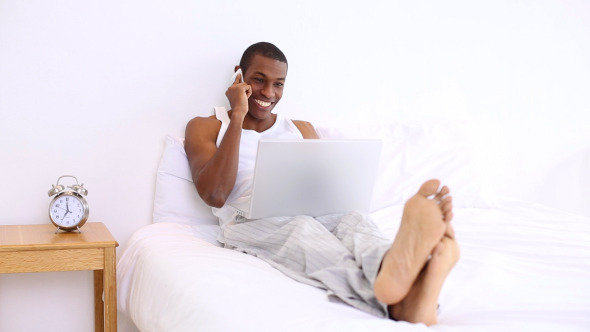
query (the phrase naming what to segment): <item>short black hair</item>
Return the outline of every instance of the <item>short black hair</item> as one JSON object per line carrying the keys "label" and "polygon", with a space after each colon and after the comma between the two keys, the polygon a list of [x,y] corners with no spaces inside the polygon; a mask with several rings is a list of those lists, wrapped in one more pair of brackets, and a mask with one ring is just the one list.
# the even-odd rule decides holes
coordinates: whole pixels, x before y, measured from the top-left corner
{"label": "short black hair", "polygon": [[288,63],[286,57],[282,51],[277,47],[273,44],[268,42],[258,42],[248,47],[244,52],[240,61],[239,65],[243,72],[245,74],[252,62],[252,60],[257,53],[265,57],[280,61],[286,63],[288,68]]}

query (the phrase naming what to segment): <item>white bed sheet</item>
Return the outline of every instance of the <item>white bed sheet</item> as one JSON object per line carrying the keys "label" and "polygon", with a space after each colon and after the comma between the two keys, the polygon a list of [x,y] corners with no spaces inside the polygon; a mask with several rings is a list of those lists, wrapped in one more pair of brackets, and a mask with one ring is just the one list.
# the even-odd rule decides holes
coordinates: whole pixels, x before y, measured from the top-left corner
{"label": "white bed sheet", "polygon": [[[127,314],[141,331],[418,331],[588,331],[590,327],[590,219],[562,212],[534,204],[519,202],[501,202],[495,209],[456,208],[454,223],[462,254],[461,259],[448,277],[440,296],[439,324],[431,327],[377,318],[343,304],[328,301],[324,291],[293,281],[261,260],[241,253],[221,248],[215,239],[218,229],[216,225],[192,225],[163,222],[147,226],[137,231],[121,250],[118,263],[118,295],[120,310]],[[372,213],[375,220],[392,239],[399,223],[402,206],[393,206]]]}

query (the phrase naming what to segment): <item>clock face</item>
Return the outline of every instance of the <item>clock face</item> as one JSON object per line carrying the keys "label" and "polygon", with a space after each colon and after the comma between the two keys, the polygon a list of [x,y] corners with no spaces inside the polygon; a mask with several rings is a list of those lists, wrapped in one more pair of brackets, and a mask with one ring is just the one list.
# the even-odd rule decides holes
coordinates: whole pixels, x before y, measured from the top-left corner
{"label": "clock face", "polygon": [[53,222],[59,227],[66,228],[80,226],[85,222],[88,215],[88,210],[87,205],[84,199],[72,193],[65,193],[57,196],[51,203],[49,209],[50,216]]}

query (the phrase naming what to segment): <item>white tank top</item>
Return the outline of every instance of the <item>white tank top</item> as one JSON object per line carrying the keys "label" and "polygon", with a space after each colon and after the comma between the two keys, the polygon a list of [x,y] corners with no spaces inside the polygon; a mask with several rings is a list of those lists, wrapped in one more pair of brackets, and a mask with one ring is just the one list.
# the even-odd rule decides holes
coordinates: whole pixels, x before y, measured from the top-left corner
{"label": "white tank top", "polygon": [[[238,200],[246,200],[250,199],[252,187],[255,163],[258,145],[258,141],[262,139],[303,139],[303,136],[292,120],[281,114],[277,114],[276,122],[268,129],[262,132],[251,130],[242,129],[239,154],[239,161],[236,182],[232,191],[226,202],[225,206],[219,209],[213,208],[213,213],[220,218],[222,224],[235,218],[233,209],[227,205]],[[219,147],[229,125],[230,119],[227,110],[223,107],[215,107],[215,112],[216,118],[222,122],[216,143],[217,147]]]}

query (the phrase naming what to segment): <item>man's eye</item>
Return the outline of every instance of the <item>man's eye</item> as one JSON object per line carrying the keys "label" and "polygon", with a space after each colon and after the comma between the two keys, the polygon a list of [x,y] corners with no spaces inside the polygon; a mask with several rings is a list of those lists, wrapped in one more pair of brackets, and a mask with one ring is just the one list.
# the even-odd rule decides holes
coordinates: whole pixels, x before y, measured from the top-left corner
{"label": "man's eye", "polygon": [[259,78],[253,78],[253,82],[254,81],[258,83],[262,83],[263,81],[263,79]]}
{"label": "man's eye", "polygon": [[275,87],[279,87],[280,88],[284,87],[284,83],[275,83]]}

